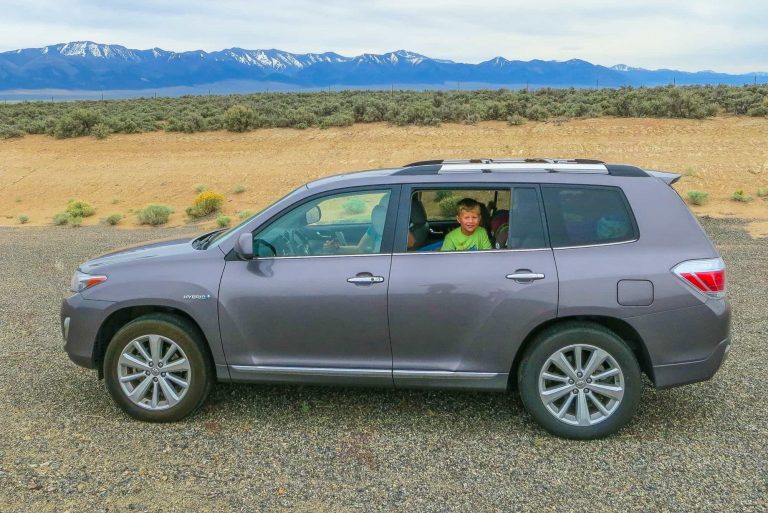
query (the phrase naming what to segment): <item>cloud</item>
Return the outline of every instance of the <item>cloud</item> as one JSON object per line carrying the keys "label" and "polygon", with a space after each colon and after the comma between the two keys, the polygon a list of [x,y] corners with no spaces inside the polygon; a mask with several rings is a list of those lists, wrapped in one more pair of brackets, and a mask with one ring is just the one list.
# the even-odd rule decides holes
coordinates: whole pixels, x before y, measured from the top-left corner
{"label": "cloud", "polygon": [[434,57],[475,63],[500,55],[513,59],[564,60],[578,58],[605,65],[623,63],[635,66],[689,70],[712,69],[731,72],[768,70],[768,34],[763,23],[768,17],[768,3],[756,1],[730,2],[683,0],[676,2],[657,0],[616,2],[604,0],[556,1],[493,0],[470,2],[463,0],[376,0],[370,1],[312,0],[258,1],[234,0],[218,2],[195,0],[134,0],[61,2],[49,0],[24,1],[6,0],[0,25],[0,51],[78,40],[90,40],[139,48],[159,47],[178,51],[201,49],[209,51],[236,46],[250,49],[277,48],[298,53],[332,51],[347,55],[384,52],[404,48]]}

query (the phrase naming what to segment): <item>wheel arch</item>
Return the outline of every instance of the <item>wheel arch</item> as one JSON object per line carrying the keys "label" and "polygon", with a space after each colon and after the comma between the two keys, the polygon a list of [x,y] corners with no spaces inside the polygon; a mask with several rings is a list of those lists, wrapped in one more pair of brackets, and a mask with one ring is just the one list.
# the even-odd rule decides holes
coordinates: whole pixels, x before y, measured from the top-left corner
{"label": "wheel arch", "polygon": [[210,365],[214,367],[214,361],[209,342],[202,329],[192,316],[183,310],[171,306],[155,305],[134,305],[119,309],[111,313],[101,325],[98,331],[94,348],[93,360],[97,367],[99,380],[103,378],[103,361],[108,346],[114,335],[126,324],[140,317],[151,314],[166,314],[180,319],[197,333],[204,346]]}
{"label": "wheel arch", "polygon": [[530,331],[521,344],[516,353],[509,373],[508,388],[515,388],[517,383],[517,373],[520,361],[527,350],[535,341],[538,335],[545,330],[553,326],[574,321],[587,322],[602,326],[610,330],[618,336],[629,346],[636,358],[642,372],[652,380],[654,380],[652,363],[644,341],[635,328],[625,321],[614,317],[594,315],[580,315],[576,316],[560,317],[548,320],[540,324]]}

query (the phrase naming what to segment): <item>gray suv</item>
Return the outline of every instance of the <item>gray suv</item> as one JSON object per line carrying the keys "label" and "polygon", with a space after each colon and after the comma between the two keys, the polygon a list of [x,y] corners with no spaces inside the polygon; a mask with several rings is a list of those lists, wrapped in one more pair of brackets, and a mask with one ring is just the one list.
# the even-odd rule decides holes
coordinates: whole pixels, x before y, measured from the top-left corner
{"label": "gray suv", "polygon": [[62,302],[61,319],[66,352],[76,364],[97,370],[117,404],[132,417],[149,421],[174,421],[189,415],[204,402],[214,382],[298,383],[494,391],[518,390],[528,412],[547,430],[562,437],[589,439],[613,434],[633,416],[641,394],[643,372],[658,389],[711,379],[729,351],[730,308],[725,297],[725,269],[722,259],[692,214],[670,185],[680,176],[584,159],[474,159],[419,162],[396,168],[365,171],[324,178],[303,186],[238,226],[193,238],[159,242],[104,255],[80,265],[72,280],[72,294]]}

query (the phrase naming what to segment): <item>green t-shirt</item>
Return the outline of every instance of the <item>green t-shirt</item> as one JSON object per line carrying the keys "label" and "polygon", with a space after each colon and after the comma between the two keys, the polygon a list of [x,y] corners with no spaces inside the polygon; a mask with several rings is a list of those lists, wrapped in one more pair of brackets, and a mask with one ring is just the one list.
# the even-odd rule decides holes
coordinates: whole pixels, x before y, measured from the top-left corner
{"label": "green t-shirt", "polygon": [[464,235],[460,227],[453,230],[447,234],[440,251],[468,251],[492,249],[491,242],[484,227],[478,227],[471,235]]}

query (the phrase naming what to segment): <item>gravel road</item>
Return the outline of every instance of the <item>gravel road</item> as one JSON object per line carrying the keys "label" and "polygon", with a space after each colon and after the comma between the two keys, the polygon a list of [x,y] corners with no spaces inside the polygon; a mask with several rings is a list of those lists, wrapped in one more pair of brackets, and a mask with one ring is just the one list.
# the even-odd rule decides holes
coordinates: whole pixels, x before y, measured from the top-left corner
{"label": "gravel road", "polygon": [[612,438],[594,442],[574,442],[551,437],[534,424],[515,395],[276,386],[218,385],[202,411],[187,421],[166,426],[131,421],[116,408],[95,373],[73,365],[63,352],[58,317],[60,301],[77,264],[101,252],[132,243],[187,233],[179,229],[122,231],[105,227],[0,229],[0,259],[4,292],[0,296],[0,511],[334,511],[572,511],[601,510],[642,511],[765,511],[768,492],[768,362],[768,239],[750,239],[739,221],[702,221],[728,264],[729,294],[733,307],[733,350],[720,372],[709,382],[663,391],[645,387],[637,415],[628,427]]}

